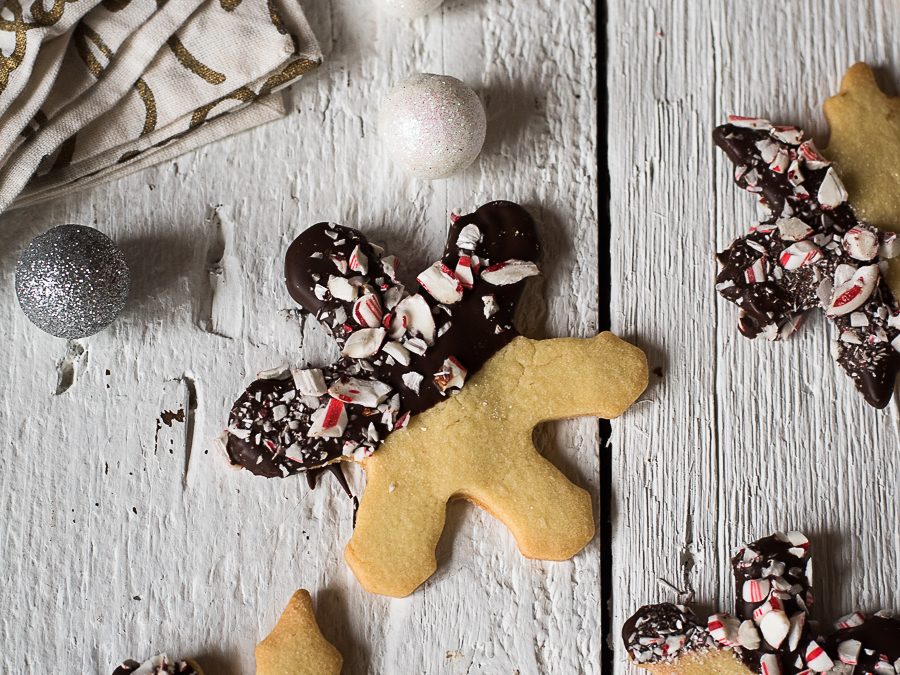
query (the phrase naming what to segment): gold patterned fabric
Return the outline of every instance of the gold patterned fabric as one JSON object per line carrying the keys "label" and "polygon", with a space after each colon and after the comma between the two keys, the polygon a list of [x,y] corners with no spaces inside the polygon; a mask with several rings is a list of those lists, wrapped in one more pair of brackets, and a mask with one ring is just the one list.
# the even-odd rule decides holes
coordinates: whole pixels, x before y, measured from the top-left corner
{"label": "gold patterned fabric", "polygon": [[0,210],[30,204],[90,186],[172,158],[196,147],[280,117],[287,113],[282,94],[276,93],[316,67],[323,58],[297,0],[0,0]]}

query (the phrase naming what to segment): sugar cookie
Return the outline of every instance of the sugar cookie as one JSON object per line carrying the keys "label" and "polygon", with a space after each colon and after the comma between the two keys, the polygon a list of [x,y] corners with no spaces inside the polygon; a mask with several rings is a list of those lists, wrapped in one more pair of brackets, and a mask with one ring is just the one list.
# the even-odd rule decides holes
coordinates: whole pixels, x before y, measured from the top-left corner
{"label": "sugar cookie", "polygon": [[740,308],[739,329],[748,337],[786,338],[799,326],[806,311],[820,306],[837,330],[832,354],[871,406],[882,408],[890,401],[900,364],[900,306],[882,277],[881,265],[900,250],[898,236],[881,231],[857,219],[837,172],[798,128],[771,125],[767,120],[731,116],[729,123],[716,128],[713,137],[735,166],[734,180],[739,186],[758,197],[759,222],[718,256],[722,267],[717,279],[717,291]]}
{"label": "sugar cookie", "polygon": [[[834,160],[849,194],[851,203],[864,220],[884,230],[900,233],[900,122],[900,97],[889,97],[880,90],[870,67],[864,63],[857,63],[849,69],[842,80],[840,92],[826,100],[823,107],[831,131],[829,144],[824,153]],[[895,296],[900,300],[900,258],[889,262],[885,275]]]}
{"label": "sugar cookie", "polygon": [[269,478],[317,469],[342,460],[361,461],[369,476],[346,559],[364,586],[372,592],[400,596],[413,592],[435,570],[435,552],[448,499],[465,498],[487,509],[511,528],[524,555],[555,561],[573,556],[592,538],[594,527],[589,494],[569,481],[532,447],[532,428],[541,421],[588,415],[612,418],[626,410],[647,386],[647,361],[642,351],[607,332],[590,339],[529,340],[517,335],[511,320],[525,280],[537,273],[538,244],[533,221],[524,209],[509,202],[491,202],[468,216],[453,219],[444,257],[417,276],[417,291],[407,290],[396,275],[398,261],[351,229],[324,222],[306,231],[290,246],[286,258],[286,280],[291,296],[325,325],[337,341],[343,357],[325,368],[276,369],[254,381],[234,405],[229,422],[227,449],[232,462]]}
{"label": "sugar cookie", "polygon": [[407,596],[436,570],[435,548],[444,526],[446,504],[450,499],[464,498],[487,510],[509,528],[524,556],[547,560],[569,559],[585,546],[594,533],[590,494],[573,484],[532,446],[532,429],[542,421],[584,416],[613,418],[623,413],[647,387],[647,366],[644,352],[607,332],[588,339],[565,338],[535,341],[520,336],[489,360],[458,395],[414,418],[406,430],[390,436],[380,450],[364,462],[368,480],[345,557],[362,585],[371,592],[394,596]]}
{"label": "sugar cookie", "polygon": [[317,624],[310,595],[306,590],[300,589],[295,592],[271,633],[257,645],[256,651],[257,675],[340,675],[343,660],[341,655],[335,647],[324,638]]}

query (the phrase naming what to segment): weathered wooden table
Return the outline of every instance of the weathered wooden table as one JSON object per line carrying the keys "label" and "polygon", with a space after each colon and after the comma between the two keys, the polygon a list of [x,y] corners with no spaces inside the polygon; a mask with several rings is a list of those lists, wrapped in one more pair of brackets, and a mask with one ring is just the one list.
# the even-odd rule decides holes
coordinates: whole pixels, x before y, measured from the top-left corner
{"label": "weathered wooden table", "polygon": [[[844,69],[860,58],[880,67],[885,84],[900,83],[897,3],[884,1],[609,2],[606,27],[589,0],[450,0],[431,16],[406,24],[352,0],[312,0],[304,3],[328,60],[292,92],[296,112],[284,120],[92,191],[3,216],[0,225],[0,366],[5,384],[0,410],[4,470],[0,476],[0,672],[107,674],[121,658],[161,652],[199,656],[212,675],[252,674],[252,652],[297,586],[312,589],[323,630],[345,655],[346,673],[593,673],[626,671],[617,635],[623,619],[641,603],[676,597],[665,583],[694,592],[706,606],[732,602],[728,557],[741,542],[780,528],[801,528],[814,538],[820,616],[861,608],[900,607],[900,462],[897,409],[870,410],[828,358],[828,330],[820,316],[784,345],[746,341],[734,329],[735,311],[714,295],[714,256],[752,220],[752,203],[729,184],[729,169],[710,143],[710,130],[730,112],[765,115],[824,133],[820,103],[835,90]],[[594,493],[603,532],[570,563],[523,560],[508,533],[487,515],[465,504],[451,505],[438,574],[410,598],[395,601],[365,594],[344,565],[340,553],[351,531],[352,505],[330,480],[311,492],[302,479],[265,480],[231,470],[212,446],[232,401],[256,371],[290,360],[331,360],[332,348],[322,330],[297,314],[281,283],[281,257],[291,239],[314,221],[333,220],[364,229],[405,254],[406,269],[421,268],[439,254],[449,209],[470,209],[495,197],[526,203],[543,226],[546,276],[531,285],[520,325],[528,336],[590,335],[610,316],[613,329],[647,349],[655,373],[644,399],[612,426],[611,448],[601,447],[600,424],[592,419],[555,424],[539,432],[539,444],[570,477]],[[96,225],[122,244],[133,266],[133,295],[127,312],[107,332],[68,345],[35,330],[16,306],[12,276],[18,251],[33,235],[62,221]],[[417,70],[452,74],[478,88],[486,104],[490,129],[484,153],[472,169],[450,180],[428,183],[409,179],[389,163],[375,136],[377,102],[390,84]],[[606,652],[603,631],[612,632],[615,654]],[[606,597],[611,597],[611,620],[601,622]]]}

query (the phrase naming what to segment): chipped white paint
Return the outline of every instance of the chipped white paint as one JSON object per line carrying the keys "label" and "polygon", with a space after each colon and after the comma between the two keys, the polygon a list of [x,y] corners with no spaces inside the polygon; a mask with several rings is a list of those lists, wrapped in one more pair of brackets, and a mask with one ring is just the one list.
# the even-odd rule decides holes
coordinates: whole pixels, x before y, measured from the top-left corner
{"label": "chipped white paint", "polygon": [[[547,263],[544,277],[532,281],[521,326],[529,336],[590,335],[597,322],[597,253],[595,32],[589,0],[447,0],[437,12],[411,23],[387,17],[364,1],[312,0],[303,4],[328,56],[327,65],[298,84],[291,117],[92,191],[0,218],[0,374],[7,385],[0,400],[0,435],[4,462],[0,480],[0,618],[0,672],[107,674],[125,656],[145,657],[161,650],[198,657],[212,675],[252,674],[252,651],[298,586],[311,589],[325,634],[344,652],[347,673],[599,673],[599,540],[570,563],[529,562],[519,555],[510,536],[491,518],[464,504],[452,505],[437,576],[407,600],[390,600],[365,594],[344,565],[340,553],[351,532],[351,504],[330,481],[312,493],[301,479],[268,481],[229,469],[212,448],[231,402],[256,371],[290,361],[320,363],[335,358],[333,344],[312,321],[301,321],[283,287],[280,259],[292,238],[313,222],[327,219],[361,227],[403,254],[406,273],[423,269],[442,249],[448,211],[499,197],[525,203],[542,223]],[[14,301],[13,272],[17,251],[36,233],[63,221],[98,225],[123,246],[133,268],[133,294],[127,311],[109,330],[71,346],[38,332],[24,318]],[[446,72],[475,87],[487,105],[488,137],[483,157],[459,177],[431,184],[410,179],[390,164],[375,137],[376,103],[389,86],[415,71]],[[598,423],[582,419],[541,430],[539,442],[569,476],[598,495]]]}
{"label": "chipped white paint", "polygon": [[[891,0],[862,3],[816,0],[711,3],[625,0],[610,3],[610,127],[611,217],[620,234],[613,237],[613,325],[648,348],[652,365],[660,368],[646,399],[614,428],[614,629],[641,603],[676,599],[677,593],[658,580],[695,592],[701,607],[732,606],[734,596],[728,558],[741,543],[776,529],[799,528],[811,535],[816,556],[817,617],[828,620],[854,609],[900,608],[900,424],[897,405],[883,412],[869,409],[828,355],[828,328],[821,312],[785,344],[743,340],[735,329],[736,309],[712,293],[716,264],[711,252],[725,248],[755,218],[752,199],[731,184],[728,162],[713,146],[709,133],[729,112],[762,116],[807,127],[824,140],[823,99],[837,89],[843,70],[859,59],[880,67],[884,82],[897,91],[900,84],[900,16]],[[616,672],[629,670],[617,638]]]}

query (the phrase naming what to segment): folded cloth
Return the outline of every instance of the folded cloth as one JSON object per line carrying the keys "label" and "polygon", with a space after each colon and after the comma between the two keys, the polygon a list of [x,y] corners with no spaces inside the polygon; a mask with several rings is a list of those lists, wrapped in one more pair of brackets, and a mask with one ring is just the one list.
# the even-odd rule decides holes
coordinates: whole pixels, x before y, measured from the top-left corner
{"label": "folded cloth", "polygon": [[297,0],[5,0],[0,9],[0,209],[28,205],[99,183],[169,159],[201,145],[278,118],[287,113],[280,90],[322,62],[319,48]]}

